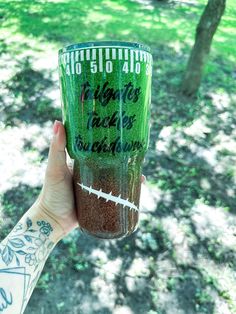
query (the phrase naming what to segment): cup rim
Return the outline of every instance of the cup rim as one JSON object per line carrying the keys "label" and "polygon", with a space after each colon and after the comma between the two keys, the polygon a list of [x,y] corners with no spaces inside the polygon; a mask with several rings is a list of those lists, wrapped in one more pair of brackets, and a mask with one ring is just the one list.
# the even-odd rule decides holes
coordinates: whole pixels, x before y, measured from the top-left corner
{"label": "cup rim", "polygon": [[145,51],[150,53],[151,51],[150,47],[144,44],[133,42],[120,41],[116,40],[118,41],[92,41],[84,42],[73,44],[71,44],[60,49],[59,49],[58,53],[61,54],[67,52],[68,52],[82,48],[101,47],[108,47],[106,48],[113,47],[121,47],[134,48]]}

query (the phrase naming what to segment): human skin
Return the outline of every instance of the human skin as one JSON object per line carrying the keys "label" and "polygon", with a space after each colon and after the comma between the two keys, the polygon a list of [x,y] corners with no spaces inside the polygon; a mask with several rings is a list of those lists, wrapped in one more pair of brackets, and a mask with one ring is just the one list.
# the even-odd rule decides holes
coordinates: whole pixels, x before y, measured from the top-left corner
{"label": "human skin", "polygon": [[0,312],[7,314],[13,314],[23,313],[43,269],[45,263],[50,253],[58,242],[72,230],[78,226],[77,219],[74,208],[74,201],[72,183],[72,174],[66,162],[66,155],[65,151],[66,141],[65,130],[61,122],[55,121],[53,128],[53,137],[51,141],[45,178],[42,190],[38,198],[29,210],[23,216],[6,238],[0,244]]}
{"label": "human skin", "polygon": [[[66,162],[66,151],[65,153],[66,141],[65,130],[63,124],[56,120],[53,127],[53,136],[50,147],[46,172],[43,187],[38,198],[32,206],[23,216],[6,238],[0,244],[0,312],[7,314],[23,314],[32,293],[40,276],[46,261],[49,255],[57,243],[72,230],[78,226],[74,202],[72,178],[72,172]],[[142,183],[145,179],[142,176]]]}

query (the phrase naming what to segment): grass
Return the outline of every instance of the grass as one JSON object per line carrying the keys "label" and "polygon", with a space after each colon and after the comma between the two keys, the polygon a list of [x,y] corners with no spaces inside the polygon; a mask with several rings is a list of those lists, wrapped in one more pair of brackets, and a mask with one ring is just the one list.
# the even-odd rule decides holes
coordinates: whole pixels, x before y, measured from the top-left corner
{"label": "grass", "polygon": [[[1,4],[2,30],[2,35],[10,34],[14,36],[21,35],[28,39],[37,39],[39,45],[42,41],[54,42],[58,45],[81,41],[113,39],[117,39],[146,42],[146,35],[148,31],[148,43],[152,46],[156,46],[158,42],[176,47],[179,45],[186,50],[193,41],[194,37],[194,31],[198,20],[204,8],[206,1],[199,1],[193,4],[182,4],[178,1],[171,6],[161,5],[153,1],[151,6],[139,5],[134,1],[119,0],[119,1],[106,0],[106,1],[91,0],[84,2],[80,5],[75,1],[26,1],[22,2],[16,1],[6,1]],[[235,34],[235,8],[232,0],[227,2],[227,8],[221,24],[214,40],[213,49],[213,53],[218,54],[234,62],[236,53],[233,39]],[[21,49],[16,52],[21,54]],[[83,30],[78,32],[71,30]]]}
{"label": "grass", "polygon": [[[60,118],[57,71],[57,50],[70,43],[95,40],[111,40],[136,41],[146,43],[152,48],[154,59],[150,147],[142,170],[147,177],[146,193],[139,232],[121,241],[100,241],[87,238],[77,230],[60,242],[48,261],[27,309],[25,313],[102,313],[118,313],[123,310],[129,313],[172,314],[175,307],[175,314],[192,313],[226,314],[236,312],[235,283],[235,254],[234,237],[236,194],[235,137],[235,72],[236,52],[235,39],[236,11],[233,0],[228,0],[225,14],[215,36],[200,90],[195,100],[184,99],[177,93],[194,38],[194,31],[207,1],[173,1],[166,4],[158,1],[142,2],[123,0],[83,1],[67,0],[35,1],[5,1],[0,4],[1,31],[0,54],[3,62],[0,66],[2,72],[0,119],[2,151],[2,175],[4,179],[1,189],[1,214],[5,223],[1,228],[1,239],[7,234],[23,213],[36,200],[43,179],[34,180],[45,167],[52,121]],[[15,162],[18,155],[23,155],[25,161]],[[17,130],[17,136],[12,137],[11,130]]]}

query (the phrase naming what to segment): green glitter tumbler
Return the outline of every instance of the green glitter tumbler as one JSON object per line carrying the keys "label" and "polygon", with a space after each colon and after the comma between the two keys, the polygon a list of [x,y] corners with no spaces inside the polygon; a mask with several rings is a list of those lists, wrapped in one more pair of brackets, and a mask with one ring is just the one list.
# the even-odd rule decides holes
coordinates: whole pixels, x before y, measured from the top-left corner
{"label": "green glitter tumbler", "polygon": [[67,149],[70,156],[74,160],[73,179],[78,220],[81,230],[88,234],[101,238],[109,239],[127,236],[137,229],[139,217],[139,205],[141,182],[141,172],[143,159],[148,147],[150,123],[151,82],[152,70],[152,58],[149,47],[136,43],[112,41],[104,41],[102,42],[88,42],[71,45],[59,51],[59,70],[63,120],[67,136]]}

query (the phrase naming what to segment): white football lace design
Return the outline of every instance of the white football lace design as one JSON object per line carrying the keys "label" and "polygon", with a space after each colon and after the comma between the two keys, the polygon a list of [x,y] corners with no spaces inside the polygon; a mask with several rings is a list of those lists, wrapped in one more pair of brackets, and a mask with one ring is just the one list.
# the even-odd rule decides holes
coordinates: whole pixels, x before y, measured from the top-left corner
{"label": "white football lace design", "polygon": [[111,192],[108,194],[102,191],[102,189],[98,190],[92,188],[92,186],[89,187],[83,184],[77,183],[81,188],[85,190],[91,194],[91,193],[97,195],[98,200],[101,197],[105,199],[107,201],[105,202],[111,201],[115,202],[116,205],[119,204],[123,205],[124,207],[128,207],[131,209],[135,209],[133,210],[138,211],[138,207],[127,199],[127,200],[121,198],[121,195],[117,196],[111,194],[113,193]]}

